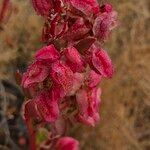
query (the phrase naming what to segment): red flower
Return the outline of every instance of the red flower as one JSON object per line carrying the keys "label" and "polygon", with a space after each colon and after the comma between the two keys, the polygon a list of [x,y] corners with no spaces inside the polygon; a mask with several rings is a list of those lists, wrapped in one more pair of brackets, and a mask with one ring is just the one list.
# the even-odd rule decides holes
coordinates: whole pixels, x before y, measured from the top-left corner
{"label": "red flower", "polygon": [[[35,137],[35,133],[38,128],[37,124],[45,123],[50,126],[51,134],[43,143],[43,148],[58,150],[79,150],[78,141],[69,137],[59,138],[65,134],[66,130],[74,123],[79,122],[87,125],[94,126],[99,120],[98,107],[99,109],[101,90],[97,87],[101,81],[102,77],[108,78],[112,77],[113,71],[113,67],[110,59],[106,51],[96,46],[99,45],[107,38],[111,30],[117,25],[117,20],[116,22],[117,15],[110,4],[105,4],[99,7],[97,0],[31,0],[35,11],[45,19],[45,24],[43,30],[42,39],[47,45],[36,52],[33,63],[28,67],[26,72],[22,75],[17,75],[18,83],[22,77],[21,85],[22,85],[24,92],[28,101],[24,103],[23,108],[24,118],[26,121],[30,136],[30,149],[40,149],[36,146]],[[60,47],[58,52],[54,46]]]}
{"label": "red flower", "polygon": [[66,132],[68,128],[68,123],[67,119],[63,118],[65,117],[60,116],[55,122],[51,124],[51,130],[54,136],[55,135],[58,136],[56,135],[61,135],[61,136],[65,135]]}
{"label": "red flower", "polygon": [[59,112],[58,105],[58,101],[57,92],[56,95],[54,90],[49,90],[51,91],[45,91],[40,93],[35,99],[37,107],[38,110],[40,114],[43,119],[43,121],[48,122],[53,122],[58,118]]}
{"label": "red flower", "polygon": [[86,25],[83,18],[79,17],[81,18],[77,18],[75,22],[72,24],[71,25],[67,32],[64,34],[64,38],[65,38],[69,41],[74,42],[74,40],[79,40],[83,38],[89,31],[90,30]]}
{"label": "red flower", "polygon": [[78,113],[76,117],[77,117],[77,121],[78,121],[86,125],[96,126],[95,125],[95,123],[99,121],[99,116],[98,109],[100,101],[100,96],[101,92],[100,89],[94,88],[90,89],[82,89],[78,91],[76,95],[76,99],[78,107]]}
{"label": "red flower", "polygon": [[32,99],[28,101],[24,104],[24,116],[26,120],[26,121],[30,118],[34,120],[42,121],[47,122],[53,122],[57,119],[59,114],[58,103],[60,93],[54,89],[50,89],[52,90],[46,90],[41,92],[36,96]]}
{"label": "red flower", "polygon": [[32,63],[27,69],[27,70],[23,75],[21,84],[23,88],[28,88],[35,84],[35,83],[39,83],[45,80],[49,74],[49,69],[39,61],[36,61]]}
{"label": "red flower", "polygon": [[104,13],[105,12],[110,13],[108,12],[112,12],[112,5],[108,4],[105,4],[100,7],[100,12]]}
{"label": "red flower", "polygon": [[58,61],[55,62],[51,65],[50,76],[55,84],[57,85],[61,85],[65,92],[67,92],[72,88],[73,84],[73,74],[72,70],[66,65],[62,63],[64,62]]}
{"label": "red flower", "polygon": [[30,119],[32,119],[38,122],[40,122],[42,118],[41,117],[38,111],[37,112],[36,103],[34,100],[29,99],[29,100],[24,103],[23,106],[23,110],[22,108],[23,112],[23,117],[26,122],[30,121]]}
{"label": "red flower", "polygon": [[57,14],[50,22],[48,26],[48,24],[45,24],[45,28],[46,26],[48,31],[46,33],[46,29],[44,34],[48,36],[49,36],[49,40],[51,40],[59,38],[62,36],[64,36],[64,34],[68,29],[68,23],[67,21],[63,19]]}
{"label": "red flower", "polygon": [[73,84],[72,88],[70,90],[67,95],[70,96],[72,96],[76,94],[76,93],[84,83],[84,73],[74,73]]}
{"label": "red flower", "polygon": [[99,12],[99,6],[97,0],[65,0],[69,5],[80,11],[84,13],[84,14],[89,16],[90,15],[95,14]]}
{"label": "red flower", "polygon": [[53,7],[53,3],[52,0],[32,0],[32,3],[34,8],[38,15],[44,16],[48,16],[50,11]]}
{"label": "red flower", "polygon": [[79,150],[79,145],[78,141],[70,137],[63,137],[59,139],[56,144],[56,150]]}
{"label": "red flower", "polygon": [[107,5],[103,6],[101,11],[104,13],[100,13],[97,17],[94,22],[93,29],[94,36],[98,38],[100,41],[104,41],[108,36],[111,30],[117,26],[117,14],[114,10],[113,12],[112,9],[110,6]]}
{"label": "red flower", "polygon": [[96,73],[95,71],[91,70],[87,73],[86,81],[85,81],[87,86],[90,88],[92,88],[96,86],[101,82],[102,76],[101,75]]}
{"label": "red flower", "polygon": [[73,47],[69,47],[63,50],[64,54],[66,61],[65,59],[66,64],[70,67],[73,72],[82,72],[83,71],[85,66],[84,63],[83,59],[80,54],[77,50],[77,49]]}
{"label": "red flower", "polygon": [[87,59],[89,63],[92,68],[93,69],[98,73],[102,75],[102,77],[104,77],[108,78],[112,77],[114,71],[111,60],[108,55],[107,52],[102,49],[97,47],[94,45],[93,44],[89,50],[89,53],[87,53]]}
{"label": "red flower", "polygon": [[35,59],[38,60],[42,61],[42,62],[46,61],[45,62],[51,63],[57,60],[60,56],[59,52],[55,49],[54,45],[50,44],[52,45],[46,46],[37,51],[35,55]]}

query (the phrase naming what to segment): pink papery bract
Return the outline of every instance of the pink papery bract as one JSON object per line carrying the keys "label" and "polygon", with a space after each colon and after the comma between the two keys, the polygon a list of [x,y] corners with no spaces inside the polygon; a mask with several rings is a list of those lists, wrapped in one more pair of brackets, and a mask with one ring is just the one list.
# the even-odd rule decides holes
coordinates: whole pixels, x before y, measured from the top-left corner
{"label": "pink papery bract", "polygon": [[52,90],[49,90],[51,91],[45,91],[40,93],[35,99],[35,102],[36,100],[38,110],[43,119],[43,121],[48,122],[52,122],[56,121],[56,118],[57,120],[59,114],[58,103],[58,99],[56,94],[53,93],[56,91]]}
{"label": "pink papery bract", "polygon": [[83,71],[85,66],[84,63],[83,59],[79,52],[78,52],[76,48],[72,47],[67,47],[69,48],[64,49],[64,55],[66,59],[67,60],[65,60],[67,65],[70,67],[73,72],[82,72]]}
{"label": "pink papery bract", "polygon": [[54,46],[55,45],[50,44],[52,45],[46,46],[37,51],[35,55],[35,59],[43,62],[43,64],[45,60],[45,64],[47,61],[47,63],[51,63],[57,60],[60,56],[59,52],[58,52]]}
{"label": "pink papery bract", "polygon": [[93,29],[94,36],[96,37],[101,41],[105,41],[103,40],[107,39],[108,36],[111,30],[115,28],[117,25],[117,20],[116,22],[117,18],[116,20],[117,16],[117,13],[114,11],[109,12],[109,11],[110,10],[105,10],[108,11],[108,12],[101,13],[98,15],[94,22]]}
{"label": "pink papery bract", "polygon": [[90,29],[85,25],[84,19],[80,17],[81,18],[77,18],[75,22],[70,26],[69,30],[65,33],[64,38],[68,39],[67,40],[72,42],[72,41],[81,39],[88,33]]}
{"label": "pink papery bract", "polygon": [[56,144],[56,150],[79,150],[79,142],[76,140],[70,137],[63,137],[59,139]]}
{"label": "pink papery bract", "polygon": [[112,5],[107,3],[103,5],[100,7],[100,12],[104,13],[105,12],[110,13],[108,12],[112,12]]}
{"label": "pink papery bract", "polygon": [[95,125],[99,120],[99,116],[98,109],[100,101],[100,93],[101,93],[100,89],[96,88],[91,88],[93,89],[81,89],[76,95],[76,100],[79,108],[77,116],[76,115],[77,121],[78,121],[86,125],[95,126]]}
{"label": "pink papery bract", "polygon": [[84,73],[74,73],[73,84],[73,85],[69,92],[68,91],[68,96],[72,96],[76,94],[76,93],[84,83],[84,75],[85,77]]}
{"label": "pink papery bract", "polygon": [[90,88],[92,88],[98,85],[100,82],[102,78],[102,76],[101,75],[96,73],[95,71],[91,70],[87,73],[86,81],[85,81],[87,86]]}
{"label": "pink papery bract", "polygon": [[36,96],[32,99],[26,103],[25,104],[24,109],[25,107],[25,118],[28,119],[28,117],[31,117],[33,120],[37,118],[37,120],[40,120],[44,122],[53,122],[57,119],[59,114],[58,103],[58,97],[59,93],[55,93],[56,91],[52,89],[48,90],[46,90],[41,92]]}
{"label": "pink papery bract", "polygon": [[38,121],[36,122],[40,122],[42,119],[38,111],[36,106],[36,102],[33,100],[31,99],[29,100],[24,103],[23,104],[23,117],[26,122],[27,122],[32,119],[33,120]]}
{"label": "pink papery bract", "polygon": [[23,88],[28,88],[35,84],[35,83],[39,83],[45,80],[49,73],[49,69],[39,61],[36,61],[32,63],[27,69],[27,70],[23,75],[21,84]]}
{"label": "pink papery bract", "polygon": [[57,61],[53,63],[51,67],[50,74],[50,76],[55,84],[57,85],[61,85],[65,92],[67,92],[72,88],[73,84],[73,74],[72,70],[66,65],[62,63],[64,62],[58,61]]}
{"label": "pink papery bract", "polygon": [[89,58],[87,58],[90,65],[92,69],[93,69],[103,77],[110,78],[112,77],[114,71],[113,66],[111,60],[106,51],[105,51],[101,48],[99,48],[94,45],[93,44],[89,50],[88,57]]}
{"label": "pink papery bract", "polygon": [[93,14],[97,14],[99,11],[99,6],[97,0],[65,0],[67,3],[76,9],[80,11],[86,15],[89,16]]}
{"label": "pink papery bract", "polygon": [[79,50],[80,50],[80,52],[84,55],[86,52],[87,54],[87,51],[93,44],[96,40],[96,39],[90,36],[88,37],[87,37],[81,40],[77,43],[76,43],[75,47]]}
{"label": "pink papery bract", "polygon": [[67,122],[68,124],[67,120],[68,119],[66,119],[61,116],[55,121],[55,122],[51,124],[52,132],[54,136],[57,135],[55,136],[60,135],[65,135],[65,134],[67,130],[68,126]]}
{"label": "pink papery bract", "polygon": [[49,15],[50,11],[53,7],[53,3],[52,0],[31,0],[32,2],[32,4],[34,8],[38,15],[40,15],[46,17]]}

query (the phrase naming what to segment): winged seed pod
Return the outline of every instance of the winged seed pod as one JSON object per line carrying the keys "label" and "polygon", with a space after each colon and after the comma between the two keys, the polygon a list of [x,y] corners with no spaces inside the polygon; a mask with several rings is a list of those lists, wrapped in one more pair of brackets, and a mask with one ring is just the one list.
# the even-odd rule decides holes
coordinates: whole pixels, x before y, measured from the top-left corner
{"label": "winged seed pod", "polygon": [[101,90],[99,86],[103,78],[111,78],[114,71],[111,60],[106,51],[100,46],[107,38],[111,31],[117,24],[117,15],[110,4],[105,4],[100,7],[96,0],[32,0],[33,7],[37,13],[43,17],[45,21],[42,37],[46,46],[44,46],[36,52],[32,62],[28,67],[26,71],[20,78],[22,77],[21,85],[24,91],[27,100],[23,105],[23,116],[28,128],[30,137],[30,150],[34,150],[38,148],[35,141],[36,134],[40,125],[44,126],[44,125],[48,126],[50,134],[48,138],[41,144],[42,150],[44,146],[50,150],[79,150],[79,142],[65,135],[68,129],[73,125],[80,123],[90,126],[94,126],[100,120],[99,112],[99,108],[101,100]]}
{"label": "winged seed pod", "polygon": [[52,0],[43,0],[45,1],[41,0],[31,0],[33,7],[37,13],[37,14],[45,17],[49,15],[50,11],[53,7],[53,3]]}

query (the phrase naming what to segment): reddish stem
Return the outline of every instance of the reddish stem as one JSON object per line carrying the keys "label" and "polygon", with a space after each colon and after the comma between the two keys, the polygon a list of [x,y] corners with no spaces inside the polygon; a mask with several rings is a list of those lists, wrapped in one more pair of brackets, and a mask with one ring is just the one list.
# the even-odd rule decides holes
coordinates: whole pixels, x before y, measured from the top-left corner
{"label": "reddish stem", "polygon": [[10,0],[3,0],[2,5],[2,7],[0,11],[0,22],[2,22],[6,12],[8,8],[8,6],[10,2]]}
{"label": "reddish stem", "polygon": [[36,140],[35,136],[36,136],[34,128],[33,130],[33,125],[31,120],[30,120],[26,122],[29,135],[29,150],[36,150]]}

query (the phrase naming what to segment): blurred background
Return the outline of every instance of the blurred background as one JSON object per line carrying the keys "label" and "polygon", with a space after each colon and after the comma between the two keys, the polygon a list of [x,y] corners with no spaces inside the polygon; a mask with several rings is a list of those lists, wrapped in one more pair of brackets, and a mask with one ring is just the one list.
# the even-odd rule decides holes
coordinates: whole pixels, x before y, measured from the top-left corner
{"label": "blurred background", "polygon": [[[107,80],[102,81],[101,85],[103,93],[102,94],[102,101],[100,111],[101,120],[97,126],[93,128],[82,126],[78,126],[69,133],[80,141],[81,150],[150,150],[150,27],[150,0],[99,0],[100,3],[108,2],[112,4],[114,8],[118,11],[119,23],[119,27],[114,30],[109,39],[104,45],[104,47],[109,53],[115,67],[115,73],[112,79],[107,81]],[[17,69],[24,70],[30,60],[36,49],[40,48],[42,44],[40,41],[43,21],[40,17],[36,15],[31,6],[29,0],[12,0],[8,10],[6,13],[6,17],[2,19],[0,17],[0,150],[13,150],[11,149],[17,150],[19,146],[21,150],[26,149],[28,144],[26,130],[20,115],[20,110],[23,99],[22,93],[17,85],[15,84],[14,73]],[[0,10],[2,5],[2,0],[0,0]]]}

